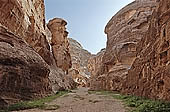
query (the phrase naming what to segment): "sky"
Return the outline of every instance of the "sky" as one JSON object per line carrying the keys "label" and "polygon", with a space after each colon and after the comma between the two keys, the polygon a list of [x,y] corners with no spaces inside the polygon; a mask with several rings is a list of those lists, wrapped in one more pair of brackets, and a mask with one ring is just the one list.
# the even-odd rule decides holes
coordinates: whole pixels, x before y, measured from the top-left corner
{"label": "sky", "polygon": [[45,0],[46,12],[46,20],[47,22],[51,19],[55,17],[60,18],[62,18],[68,22],[67,29],[69,32],[69,37],[74,39],[81,43],[84,49],[88,50],[89,51],[94,54],[95,54],[101,50],[101,49],[106,47],[107,37],[104,31],[106,25],[112,17],[115,14],[122,8],[133,1],[135,0]]}

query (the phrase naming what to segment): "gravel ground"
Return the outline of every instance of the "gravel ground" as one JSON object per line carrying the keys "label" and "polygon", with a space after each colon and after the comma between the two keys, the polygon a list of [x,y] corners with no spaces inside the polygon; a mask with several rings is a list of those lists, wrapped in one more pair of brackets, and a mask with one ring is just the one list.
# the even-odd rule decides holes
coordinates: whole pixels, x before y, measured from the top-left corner
{"label": "gravel ground", "polygon": [[126,111],[125,107],[124,107],[122,102],[116,99],[111,98],[111,96],[101,95],[93,94],[89,94],[87,88],[80,88],[76,90],[71,91],[73,92],[58,98],[55,100],[47,104],[50,105],[59,105],[59,109],[55,110],[48,110],[32,109],[28,110],[18,111],[16,112],[126,112]]}

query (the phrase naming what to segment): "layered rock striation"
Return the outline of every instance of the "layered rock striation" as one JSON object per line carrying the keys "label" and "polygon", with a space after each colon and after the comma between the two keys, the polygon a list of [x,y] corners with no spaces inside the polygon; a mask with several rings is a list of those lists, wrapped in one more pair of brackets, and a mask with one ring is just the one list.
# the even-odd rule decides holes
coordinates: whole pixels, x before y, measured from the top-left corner
{"label": "layered rock striation", "polygon": [[170,15],[169,17],[170,11],[170,7],[169,9],[170,1],[168,0],[160,0],[158,7],[156,9],[153,14],[148,32],[147,31],[145,35],[142,39],[137,48],[137,56],[127,76],[126,80],[124,84],[123,92],[135,95],[147,97],[155,99],[159,99],[170,100],[170,90],[169,86],[170,78],[170,64],[169,66],[170,58],[169,44],[170,36],[169,30],[170,24]]}
{"label": "layered rock striation", "polygon": [[71,58],[72,63],[72,67],[73,68],[69,69],[69,75],[71,75],[75,82],[79,84],[80,86],[84,86],[86,85],[88,80],[91,75],[89,71],[88,70],[88,62],[89,58],[93,55],[91,53],[84,49],[83,48],[80,43],[75,40],[71,38],[67,39],[69,40],[69,47]]}
{"label": "layered rock striation", "polygon": [[52,88],[54,92],[58,91],[59,90],[66,90],[71,89],[76,87],[76,84],[68,73],[69,70],[72,66],[71,55],[70,57],[69,42],[67,37],[68,35],[68,31],[67,33],[66,28],[67,23],[66,21],[60,18],[55,18],[51,20],[50,20],[47,26],[49,30],[50,31],[47,31],[49,36],[48,40],[51,46],[51,51],[54,57],[55,63],[55,67],[54,64],[51,68],[51,72],[49,77],[52,83]]}
{"label": "layered rock striation", "polygon": [[98,79],[101,79],[102,77],[103,76],[99,73],[103,73],[102,69],[103,70],[104,70],[103,67],[104,67],[102,61],[103,57],[105,53],[106,49],[104,48],[105,49],[101,49],[100,53],[99,51],[96,55],[93,55],[90,59],[89,57],[88,64],[88,70],[91,74],[90,80],[89,78],[87,85],[86,83],[86,86],[91,88],[93,90],[97,90],[95,89],[99,90],[97,89],[103,89],[99,87],[102,87],[100,86],[102,82]]}
{"label": "layered rock striation", "polygon": [[50,82],[48,78],[50,71],[48,64],[51,64],[52,62],[51,58],[46,57],[52,57],[51,53],[50,55],[49,45],[46,39],[45,28],[44,4],[43,0],[34,1],[36,0],[29,1],[15,0],[0,0],[0,14],[1,38],[0,49],[1,65],[0,69],[1,73],[0,80],[0,94],[1,92],[0,99],[0,104],[4,105],[14,103],[21,100],[27,100],[45,96],[51,91]]}
{"label": "layered rock striation", "polygon": [[88,69],[91,74],[91,77],[96,76],[101,68],[102,66],[102,60],[106,50],[104,47],[102,50],[101,48],[101,51],[97,53],[97,54],[90,57],[88,61]]}
{"label": "layered rock striation", "polygon": [[[138,43],[148,30],[149,26],[149,21],[151,17],[152,13],[156,6],[156,2],[153,0],[141,0],[139,1],[135,1],[131,3],[122,9],[114,16],[112,18],[107,25],[105,29],[105,33],[107,34],[107,45],[106,50],[103,56],[102,61],[101,69],[99,71],[101,72],[97,72],[96,77],[92,80],[90,85],[92,89],[99,89],[114,90],[121,91],[122,89],[122,84],[126,78],[128,71],[131,67],[136,57],[137,45]],[[98,86],[96,86],[95,82],[96,82]]]}
{"label": "layered rock striation", "polygon": [[58,67],[68,72],[68,69],[71,68],[72,64],[71,61],[71,57],[69,51],[69,43],[67,38],[68,34],[67,30],[66,32],[66,27],[65,27],[67,24],[68,23],[64,20],[59,18],[55,18],[51,20],[50,20],[47,26],[48,26],[48,27],[52,34],[51,44],[52,50],[54,57],[57,67]]}
{"label": "layered rock striation", "polygon": [[37,98],[45,96],[52,92],[55,92],[59,90],[70,89],[76,86],[73,80],[67,74],[68,69],[71,68],[71,58],[69,52],[68,46],[67,33],[63,24],[66,25],[66,21],[59,19],[59,26],[55,26],[56,22],[54,18],[54,24],[50,22],[50,30],[48,29],[45,21],[45,17],[44,0],[0,0],[0,62],[0,106],[6,105],[17,102],[23,100],[28,100]]}
{"label": "layered rock striation", "polygon": [[34,0],[30,1],[22,0],[0,0],[0,18],[0,23],[7,28],[7,29],[20,37],[21,37],[31,46],[32,46],[35,51],[40,54],[43,58],[48,64],[52,64],[52,56],[49,51],[50,49],[50,47],[46,39],[46,32],[45,13],[44,0]]}
{"label": "layered rock striation", "polygon": [[48,77],[50,72],[49,67],[46,62],[42,59],[40,55],[34,51],[31,47],[26,44],[21,37],[18,37],[13,34],[6,29],[4,27],[0,26],[0,108],[7,106],[9,104],[17,102],[21,100],[28,100],[36,98],[43,97],[50,93],[51,93],[51,87],[49,82],[50,82]]}

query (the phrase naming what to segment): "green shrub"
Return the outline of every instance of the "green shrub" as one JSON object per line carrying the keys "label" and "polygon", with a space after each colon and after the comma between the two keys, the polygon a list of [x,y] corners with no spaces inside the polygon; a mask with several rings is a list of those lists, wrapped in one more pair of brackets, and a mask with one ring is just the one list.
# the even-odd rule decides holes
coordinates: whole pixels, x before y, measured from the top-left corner
{"label": "green shrub", "polygon": [[57,94],[50,96],[44,98],[31,101],[19,102],[19,103],[8,106],[8,108],[4,110],[0,110],[0,112],[16,111],[21,110],[30,109],[37,108],[47,110],[53,109],[57,109],[60,107],[56,105],[47,105],[46,103],[50,102],[63,95],[69,92],[67,91],[60,91],[62,92],[58,92]]}
{"label": "green shrub", "polygon": [[144,102],[141,106],[140,104],[137,109],[132,112],[170,112],[170,103],[167,103],[159,101],[148,101]]}
{"label": "green shrub", "polygon": [[165,102],[156,100],[152,100],[140,97],[134,96],[118,95],[113,95],[114,98],[118,99],[123,100],[128,107],[133,107],[133,110],[130,112],[170,112],[170,104],[169,102]]}
{"label": "green shrub", "polygon": [[153,100],[145,98],[135,96],[125,95],[121,95],[117,93],[109,91],[89,91],[90,94],[104,95],[111,96],[116,99],[122,100],[125,104],[127,106],[131,108],[130,111],[131,112],[170,112],[170,102],[165,102],[157,100]]}

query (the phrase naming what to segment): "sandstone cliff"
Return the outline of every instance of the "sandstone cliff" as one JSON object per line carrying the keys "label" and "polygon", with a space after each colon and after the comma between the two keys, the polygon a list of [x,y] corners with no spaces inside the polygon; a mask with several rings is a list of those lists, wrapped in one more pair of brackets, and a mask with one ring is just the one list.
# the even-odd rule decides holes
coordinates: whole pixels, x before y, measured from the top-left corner
{"label": "sandstone cliff", "polygon": [[90,57],[88,61],[88,69],[91,74],[91,78],[92,76],[96,76],[101,68],[102,64],[102,60],[106,50],[105,48],[103,49],[101,49],[101,51],[97,53],[97,54]]}
{"label": "sandstone cliff", "polygon": [[[107,34],[107,47],[102,59],[102,66],[100,72],[97,73],[97,78],[92,79],[91,83],[90,85],[92,89],[100,89],[115,90],[120,91],[122,88],[122,84],[123,82],[126,78],[128,71],[130,68],[136,57],[136,50],[137,44],[148,30],[149,26],[149,20],[153,11],[154,10],[156,6],[156,2],[152,0],[141,0],[139,1],[135,1],[128,5],[122,9],[114,16],[112,18],[107,25],[105,29],[105,33]],[[95,85],[97,84],[98,86]]]}
{"label": "sandstone cliff", "polygon": [[48,26],[48,27],[52,34],[51,44],[52,50],[55,60],[57,67],[58,67],[64,70],[64,71],[68,71],[69,67],[70,69],[72,65],[71,64],[71,57],[69,51],[69,43],[67,38],[68,34],[67,30],[66,32],[66,27],[64,27],[68,24],[67,23],[65,20],[58,18],[53,18],[55,19],[50,20],[47,26]]}
{"label": "sandstone cliff", "polygon": [[51,88],[49,82],[48,76],[50,71],[48,66],[42,58],[30,47],[23,41],[21,37],[18,37],[13,34],[6,29],[1,26],[0,29],[0,108],[1,108],[8,105],[9,104],[17,102],[21,100],[27,100],[39,97],[41,97],[45,96],[51,92]]}
{"label": "sandstone cliff", "polygon": [[51,72],[49,77],[52,83],[52,88],[55,92],[59,90],[67,89],[71,89],[76,87],[76,84],[68,73],[68,71],[72,66],[71,58],[69,48],[69,44],[67,36],[68,36],[68,31],[67,33],[66,28],[67,23],[66,21],[60,18],[55,18],[51,20],[50,20],[48,24],[47,25],[49,29],[48,34],[50,38],[48,38],[48,40],[50,43],[52,51],[51,51],[54,57],[55,63],[55,67],[54,64],[51,68]]}
{"label": "sandstone cliff", "polygon": [[137,57],[134,62],[129,72],[125,84],[124,82],[124,87],[123,92],[146,97],[160,99],[170,100],[170,88],[169,84],[170,80],[170,64],[169,66],[170,58],[169,46],[170,38],[169,28],[170,26],[170,6],[170,1],[168,0],[160,0],[159,6],[158,6],[153,14],[148,32],[146,34],[138,45],[137,52]]}
{"label": "sandstone cliff", "polygon": [[[44,0],[0,0],[0,26],[2,27],[0,30],[1,35],[0,38],[0,58],[1,56],[0,63],[0,105],[5,105],[16,102],[22,100],[27,100],[45,96],[53,90],[53,92],[64,89],[69,89],[75,87],[75,82],[65,73],[71,66],[71,60],[68,48],[67,32],[66,32],[64,27],[60,28],[61,33],[55,33],[55,28],[50,32],[46,25],[45,21],[44,4]],[[66,43],[61,43],[61,40],[65,42]],[[61,26],[56,26],[57,29]],[[51,47],[50,42],[53,42]]]}
{"label": "sandstone cliff", "polygon": [[91,74],[90,73],[88,70],[87,65],[88,67],[88,59],[92,56],[91,53],[84,49],[83,48],[80,43],[79,43],[75,40],[71,38],[69,38],[69,45],[70,43],[69,47],[71,56],[72,63],[72,67],[69,71],[69,75],[71,75],[75,82],[76,82],[82,86],[85,86]]}
{"label": "sandstone cliff", "polygon": [[[50,92],[50,83],[48,77],[50,72],[49,67],[46,63],[51,64],[52,62],[51,58],[46,57],[52,57],[49,50],[49,46],[45,36],[45,28],[44,5],[44,1],[42,0],[35,1],[35,0],[31,1],[13,0],[0,0],[0,23],[2,27],[1,30],[1,51],[0,55],[1,59],[1,65],[0,69],[1,73],[0,82],[0,102],[3,104],[8,104],[16,102],[20,100],[26,100],[43,96]],[[37,55],[38,52],[41,56]],[[41,55],[43,58],[42,60]],[[44,59],[46,62],[45,64]]]}
{"label": "sandstone cliff", "polygon": [[52,64],[52,56],[49,51],[50,48],[48,43],[46,39],[46,35],[45,28],[46,30],[45,15],[44,0],[34,0],[30,1],[16,0],[0,0],[0,22],[3,26],[7,27],[7,29],[20,37],[22,37],[29,45],[33,47],[36,52],[39,53],[48,64]]}
{"label": "sandstone cliff", "polygon": [[89,57],[88,64],[88,70],[91,74],[91,75],[90,79],[89,79],[87,84],[85,85],[91,88],[92,90],[99,89],[103,89],[98,85],[101,85],[101,82],[97,79],[101,78],[100,73],[103,73],[102,69],[103,70],[105,70],[101,68],[103,68],[102,60],[106,50],[105,48],[103,49],[101,49],[101,51],[95,55],[93,55],[90,59]]}

